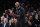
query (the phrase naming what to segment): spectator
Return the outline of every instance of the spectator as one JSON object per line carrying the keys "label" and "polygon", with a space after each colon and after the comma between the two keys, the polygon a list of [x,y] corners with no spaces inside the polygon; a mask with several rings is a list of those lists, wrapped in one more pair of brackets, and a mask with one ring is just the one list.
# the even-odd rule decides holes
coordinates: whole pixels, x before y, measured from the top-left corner
{"label": "spectator", "polygon": [[9,16],[8,10],[5,10],[5,15],[3,16],[9,20],[10,18],[10,14]]}
{"label": "spectator", "polygon": [[3,23],[4,22],[4,18],[6,17],[2,16],[1,19],[1,23]]}
{"label": "spectator", "polygon": [[14,27],[14,21],[12,24],[12,20],[9,20],[9,27]]}
{"label": "spectator", "polygon": [[16,18],[14,21],[15,26],[14,24],[14,27],[20,27],[20,25],[17,20]]}
{"label": "spectator", "polygon": [[9,25],[7,19],[8,18],[4,18],[4,22],[2,23],[2,27],[9,27]]}
{"label": "spectator", "polygon": [[27,17],[25,17],[24,27],[28,27],[32,25],[30,21],[29,21]]}

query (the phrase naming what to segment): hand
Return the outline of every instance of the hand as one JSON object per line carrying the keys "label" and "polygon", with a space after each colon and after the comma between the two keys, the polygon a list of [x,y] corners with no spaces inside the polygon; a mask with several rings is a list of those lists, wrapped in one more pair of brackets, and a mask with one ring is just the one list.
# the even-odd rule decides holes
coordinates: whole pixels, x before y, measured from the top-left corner
{"label": "hand", "polygon": [[28,24],[31,26],[32,25],[30,21],[28,21]]}
{"label": "hand", "polygon": [[14,15],[14,14],[13,10],[10,10],[10,15]]}
{"label": "hand", "polygon": [[9,25],[11,25],[11,20],[9,20]]}
{"label": "hand", "polygon": [[14,10],[10,10],[10,13],[14,12],[12,11]]}
{"label": "hand", "polygon": [[7,10],[11,13],[14,11],[9,9]]}

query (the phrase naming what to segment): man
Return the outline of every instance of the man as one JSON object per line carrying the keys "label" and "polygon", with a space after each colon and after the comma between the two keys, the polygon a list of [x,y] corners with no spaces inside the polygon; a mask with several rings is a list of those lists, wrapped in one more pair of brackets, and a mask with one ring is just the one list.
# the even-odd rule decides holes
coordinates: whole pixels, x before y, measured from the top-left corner
{"label": "man", "polygon": [[9,25],[7,19],[8,18],[4,18],[4,21],[1,27],[9,27]]}
{"label": "man", "polygon": [[36,18],[35,19],[36,13],[36,11],[34,9],[32,14],[34,22]]}
{"label": "man", "polygon": [[1,18],[1,23],[3,23],[5,17],[3,15]]}
{"label": "man", "polygon": [[[13,14],[17,19],[19,23],[24,23],[23,22],[25,17],[25,13],[24,8],[20,6],[19,2],[16,2],[15,5],[15,9],[13,10],[14,14]],[[22,25],[23,24],[21,24],[21,25]]]}
{"label": "man", "polygon": [[0,27],[1,27],[4,20],[4,16],[1,17]]}
{"label": "man", "polygon": [[5,16],[4,14],[5,18],[9,19],[8,20],[9,22],[10,16],[8,12],[8,10],[5,10]]}

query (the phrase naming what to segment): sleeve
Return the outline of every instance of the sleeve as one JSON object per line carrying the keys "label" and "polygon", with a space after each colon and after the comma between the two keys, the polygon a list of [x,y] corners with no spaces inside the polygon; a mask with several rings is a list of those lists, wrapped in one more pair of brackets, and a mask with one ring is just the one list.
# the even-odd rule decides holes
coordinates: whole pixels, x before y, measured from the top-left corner
{"label": "sleeve", "polygon": [[25,17],[25,12],[24,8],[21,8],[21,16],[20,14],[21,18],[23,18]]}

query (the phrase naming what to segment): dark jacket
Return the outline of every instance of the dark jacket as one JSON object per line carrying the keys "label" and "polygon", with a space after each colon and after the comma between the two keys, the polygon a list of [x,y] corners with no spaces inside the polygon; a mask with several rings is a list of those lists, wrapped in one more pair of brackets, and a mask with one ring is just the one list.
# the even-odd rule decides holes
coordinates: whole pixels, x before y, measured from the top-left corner
{"label": "dark jacket", "polygon": [[13,22],[9,27],[20,27],[20,24],[16,23],[16,26]]}
{"label": "dark jacket", "polygon": [[[9,23],[6,23],[5,27],[9,27]],[[4,27],[4,23],[3,22],[1,27]]]}
{"label": "dark jacket", "polygon": [[24,27],[29,27],[28,22],[26,21],[24,21]]}
{"label": "dark jacket", "polygon": [[15,24],[13,23],[8,27],[14,27]]}

